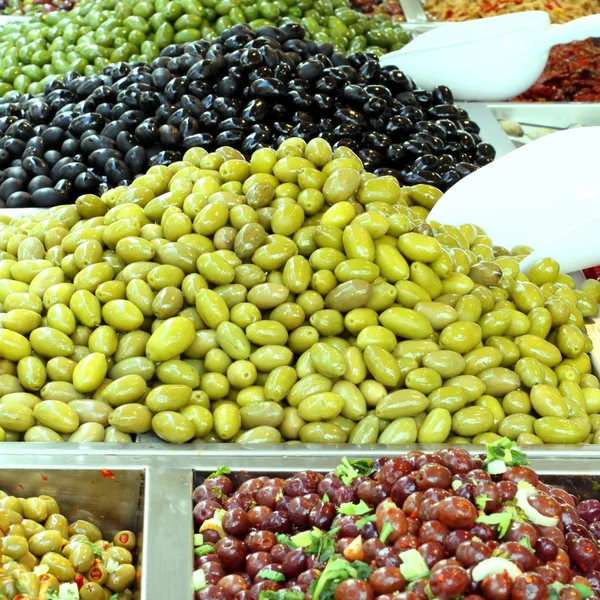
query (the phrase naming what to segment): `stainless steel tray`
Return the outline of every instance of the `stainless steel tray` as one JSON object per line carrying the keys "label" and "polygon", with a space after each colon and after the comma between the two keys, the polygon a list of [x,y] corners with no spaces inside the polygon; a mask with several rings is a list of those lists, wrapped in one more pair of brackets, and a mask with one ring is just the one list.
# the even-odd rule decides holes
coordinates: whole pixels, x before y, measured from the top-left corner
{"label": "stainless steel tray", "polygon": [[[376,446],[361,447],[285,446],[255,447],[228,445],[169,447],[118,445],[109,449],[95,445],[64,448],[53,444],[36,444],[34,456],[30,445],[11,444],[0,447],[0,487],[14,491],[16,495],[53,493],[69,515],[76,516],[83,506],[94,510],[94,515],[101,518],[100,524],[110,530],[129,526],[143,535],[140,600],[192,599],[191,576],[193,569],[193,524],[191,495],[194,486],[207,474],[226,464],[233,470],[272,474],[289,474],[310,468],[322,472],[333,470],[344,456],[357,457],[398,456],[413,448]],[[542,449],[534,448],[527,451],[533,467],[538,473],[552,476],[551,481],[579,494],[592,494],[600,477],[600,461],[586,448],[548,447]],[[102,475],[101,469],[108,469],[115,478]],[[422,450],[433,451],[441,446],[423,446]],[[481,452],[481,447],[465,447],[472,452]],[[42,475],[49,478],[45,483]]]}

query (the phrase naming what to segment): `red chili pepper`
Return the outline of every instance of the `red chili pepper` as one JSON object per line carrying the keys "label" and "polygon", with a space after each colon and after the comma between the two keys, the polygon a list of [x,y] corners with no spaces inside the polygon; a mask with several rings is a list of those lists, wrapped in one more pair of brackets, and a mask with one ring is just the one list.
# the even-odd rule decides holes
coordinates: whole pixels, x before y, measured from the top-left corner
{"label": "red chili pepper", "polygon": [[73,579],[73,580],[77,585],[79,589],[81,589],[85,583],[85,579],[82,574],[76,574]]}
{"label": "red chili pepper", "polygon": [[42,480],[45,482],[49,481],[48,480],[48,477],[44,475],[41,475]]}
{"label": "red chili pepper", "polygon": [[141,579],[141,573],[137,572],[135,577],[137,578],[135,579]]}
{"label": "red chili pepper", "polygon": [[19,484],[18,486],[17,486],[19,490],[23,491],[24,489],[24,487],[23,486]]}
{"label": "red chili pepper", "polygon": [[109,470],[104,468],[100,470],[103,477],[113,479],[115,478],[114,474]]}

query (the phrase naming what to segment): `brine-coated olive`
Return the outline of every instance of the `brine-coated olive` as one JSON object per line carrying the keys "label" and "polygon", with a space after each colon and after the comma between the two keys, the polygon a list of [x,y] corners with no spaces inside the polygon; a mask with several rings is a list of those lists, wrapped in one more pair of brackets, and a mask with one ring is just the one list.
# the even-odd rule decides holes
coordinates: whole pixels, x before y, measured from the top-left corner
{"label": "brine-coated olive", "polygon": [[[370,175],[352,149],[297,137],[284,140],[278,150],[259,149],[246,162],[238,148],[188,149],[179,161],[157,164],[127,187],[120,186],[98,197],[0,225],[0,251],[10,255],[0,267],[1,339],[0,424],[6,440],[114,442],[152,431],[167,442],[277,443],[281,442],[440,443],[456,438],[476,442],[531,434],[544,443],[557,443],[550,425],[565,433],[565,443],[586,439],[600,410],[600,385],[591,373],[591,341],[584,329],[584,315],[592,314],[593,296],[577,290],[568,276],[554,274],[553,264],[536,265],[533,281],[519,271],[519,257],[497,249],[475,225],[449,226],[423,220],[439,193],[425,185],[401,187],[393,177]],[[316,190],[324,197],[316,210],[301,194]],[[61,249],[60,266],[54,266],[52,248]],[[108,263],[113,271],[89,268]]]}
{"label": "brine-coated olive", "polygon": [[[119,531],[111,542],[106,541],[100,529],[88,521],[81,520],[69,522],[62,514],[58,503],[52,496],[44,495],[23,498],[7,495],[4,491],[0,491],[3,501],[0,507],[0,522],[3,534],[0,540],[2,563],[0,567],[0,590],[3,595],[7,593],[13,597],[36,598],[46,595],[71,592],[70,588],[76,585],[82,600],[100,600],[120,592],[130,599],[134,582],[139,576],[134,565],[137,539],[132,531]],[[80,441],[87,442],[96,441],[85,435]],[[104,428],[98,424],[103,436]]]}

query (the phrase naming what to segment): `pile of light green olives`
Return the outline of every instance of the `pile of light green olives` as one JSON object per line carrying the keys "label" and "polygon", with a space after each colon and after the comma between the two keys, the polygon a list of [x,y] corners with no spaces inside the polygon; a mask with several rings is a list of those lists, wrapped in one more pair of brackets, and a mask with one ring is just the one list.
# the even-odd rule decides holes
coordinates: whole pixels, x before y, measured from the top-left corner
{"label": "pile of light green olives", "polygon": [[111,542],[104,539],[101,531],[93,523],[83,520],[77,520],[70,523],[60,511],[58,503],[53,497],[45,495],[37,497],[19,498],[0,491],[0,600],[18,598],[22,600],[33,600],[50,598],[51,592],[56,591],[53,597],[70,598],[78,597],[82,600],[132,600],[137,577],[137,570],[133,563],[137,542],[135,534],[130,531],[119,531]]}
{"label": "pile of light green olives", "polygon": [[46,84],[72,70],[84,75],[93,75],[109,64],[124,61],[151,62],[159,56],[161,50],[170,45],[213,39],[235,24],[248,23],[254,30],[266,26],[280,26],[290,23],[300,23],[316,43],[332,43],[336,51],[347,53],[367,50],[379,55],[400,48],[409,41],[409,35],[385,15],[367,16],[350,8],[349,0],[82,0],[74,10],[33,16],[30,20],[8,23],[0,28],[0,97],[14,89],[20,93],[42,93]]}
{"label": "pile of light green olives", "polygon": [[289,138],[277,149],[258,149],[247,162],[238,151],[224,146],[213,153],[197,148],[187,151],[181,162],[152,168],[128,187],[116,187],[100,197],[86,194],[71,204],[5,223],[0,230],[0,435],[6,441],[125,441],[152,430],[166,442],[217,442],[484,443],[505,436],[522,444],[600,442],[600,385],[590,365],[591,340],[585,333],[584,318],[596,315],[600,282],[589,280],[579,289],[551,258],[536,263],[527,276],[519,273],[519,262],[531,249],[497,247],[476,225],[449,226],[425,220],[441,193],[430,186],[401,187],[395,178],[366,173],[359,158],[346,147],[333,151],[325,140]]}

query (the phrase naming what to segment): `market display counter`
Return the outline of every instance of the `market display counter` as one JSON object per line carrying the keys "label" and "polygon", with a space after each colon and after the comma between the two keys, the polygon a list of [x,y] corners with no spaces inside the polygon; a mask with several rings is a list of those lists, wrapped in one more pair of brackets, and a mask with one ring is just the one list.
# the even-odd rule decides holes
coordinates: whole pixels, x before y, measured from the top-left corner
{"label": "market display counter", "polygon": [[[109,449],[79,445],[59,450],[55,445],[41,444],[35,446],[35,455],[28,446],[11,447],[9,452],[0,447],[0,488],[22,496],[30,494],[55,494],[75,517],[85,508],[87,519],[101,518],[97,523],[112,531],[122,527],[132,529],[142,536],[140,572],[140,587],[134,596],[145,600],[192,599],[193,544],[192,489],[207,475],[226,465],[234,472],[239,471],[261,474],[279,474],[285,476],[308,469],[320,472],[333,471],[345,456],[349,459],[403,456],[414,447],[290,446],[275,445],[266,447],[198,446],[174,447],[158,449],[154,446],[116,446]],[[526,451],[532,467],[542,478],[582,497],[596,497],[600,474],[595,452],[586,447],[571,449],[547,446],[542,449],[532,447]],[[419,451],[432,452],[440,447],[420,446]],[[464,447],[474,455],[482,451],[479,447]]]}

